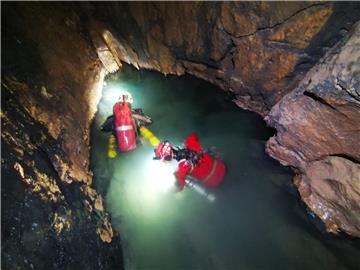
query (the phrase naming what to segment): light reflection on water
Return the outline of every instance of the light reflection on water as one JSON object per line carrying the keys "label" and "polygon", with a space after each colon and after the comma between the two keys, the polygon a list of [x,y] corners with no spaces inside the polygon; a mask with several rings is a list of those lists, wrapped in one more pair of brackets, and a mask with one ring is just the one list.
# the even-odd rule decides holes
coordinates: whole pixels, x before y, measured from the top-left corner
{"label": "light reflection on water", "polygon": [[118,155],[117,159],[109,160],[106,155],[108,135],[98,131],[100,125],[111,112],[113,101],[105,98],[101,101],[92,132],[92,158],[97,188],[106,195],[106,208],[112,215],[113,226],[120,232],[123,243],[127,269],[355,269],[359,264],[359,250],[354,247],[354,241],[335,239],[323,234],[316,230],[296,198],[288,192],[292,174],[264,154],[264,143],[271,134],[259,117],[251,113],[240,110],[218,90],[206,83],[188,76],[179,78],[162,76],[156,73],[145,71],[138,72],[130,68],[125,68],[125,73],[116,85],[131,92],[134,97],[134,107],[140,107],[153,118],[154,123],[148,128],[162,139],[168,139],[175,144],[181,144],[182,140],[191,132],[198,133],[203,146],[215,146],[222,155],[229,171],[222,186],[214,192],[218,200],[213,205],[190,190],[175,194],[155,184],[157,175],[152,170],[157,161],[151,160],[152,148],[144,141],[134,152]]}

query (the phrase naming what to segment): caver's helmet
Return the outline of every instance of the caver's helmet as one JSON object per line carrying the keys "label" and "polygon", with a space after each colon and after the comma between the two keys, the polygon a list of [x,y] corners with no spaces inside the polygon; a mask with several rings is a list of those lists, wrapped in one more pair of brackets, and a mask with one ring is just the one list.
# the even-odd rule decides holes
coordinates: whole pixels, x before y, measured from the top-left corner
{"label": "caver's helmet", "polygon": [[155,158],[153,159],[171,160],[173,159],[174,155],[172,146],[169,141],[166,140],[162,142],[158,145],[158,147],[154,150],[155,154]]}
{"label": "caver's helmet", "polygon": [[133,103],[133,99],[132,95],[128,92],[127,91],[123,91],[120,93],[119,100],[117,101],[122,102],[127,102],[131,104]]}

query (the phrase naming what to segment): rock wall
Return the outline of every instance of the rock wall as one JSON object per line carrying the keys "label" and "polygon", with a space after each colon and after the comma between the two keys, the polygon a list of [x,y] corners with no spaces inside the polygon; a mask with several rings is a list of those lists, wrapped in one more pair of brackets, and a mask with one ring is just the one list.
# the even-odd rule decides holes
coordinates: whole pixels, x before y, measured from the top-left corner
{"label": "rock wall", "polygon": [[96,107],[101,94],[102,81],[105,73],[95,51],[88,33],[85,27],[86,23],[82,22],[74,7],[70,4],[64,5],[57,3],[8,3],[4,5],[5,9],[3,23],[3,74],[4,82],[7,86],[15,88],[24,107],[29,111],[33,118],[43,123],[47,126],[52,137],[60,141],[71,162],[71,169],[60,172],[69,180],[76,179],[91,185],[91,176],[87,169],[89,161],[89,131],[90,121],[96,111]]}
{"label": "rock wall", "polygon": [[112,230],[109,215],[105,212],[101,196],[91,187],[92,175],[89,169],[89,127],[101,94],[102,83],[106,72],[97,55],[87,28],[87,22],[81,18],[81,13],[74,3],[46,2],[2,2],[2,89],[1,93],[2,157],[2,268],[11,269],[123,269],[119,235]]}
{"label": "rock wall", "polygon": [[139,68],[155,69],[165,74],[182,74],[186,72],[209,81],[234,94],[236,103],[243,108],[258,112],[264,116],[284,95],[292,90],[319,58],[343,36],[360,17],[360,6],[357,2],[344,4],[324,2],[212,2],[122,2],[118,3],[104,3],[84,4],[83,9],[87,11],[88,16],[105,22],[107,27],[98,30],[112,50],[116,58]]}
{"label": "rock wall", "polygon": [[60,175],[58,169],[59,163],[69,163],[68,156],[63,150],[57,140],[54,139],[45,126],[34,119],[18,100],[16,89],[3,87],[2,92],[2,109],[1,118],[2,122],[1,145],[2,156],[1,163],[2,170],[1,199],[2,222],[1,241],[2,269],[122,269],[123,261],[120,243],[119,235],[112,231],[109,215],[104,211],[101,198],[91,187],[76,180],[69,182]]}
{"label": "rock wall", "polygon": [[276,128],[277,134],[268,141],[266,149],[269,154],[278,160],[284,165],[294,167],[299,174],[295,179],[295,183],[298,187],[303,200],[325,223],[328,230],[334,232],[341,230],[360,238],[360,94],[360,23],[358,23],[347,38],[332,48],[304,78],[297,88],[283,98],[271,111],[265,119],[270,126]]}

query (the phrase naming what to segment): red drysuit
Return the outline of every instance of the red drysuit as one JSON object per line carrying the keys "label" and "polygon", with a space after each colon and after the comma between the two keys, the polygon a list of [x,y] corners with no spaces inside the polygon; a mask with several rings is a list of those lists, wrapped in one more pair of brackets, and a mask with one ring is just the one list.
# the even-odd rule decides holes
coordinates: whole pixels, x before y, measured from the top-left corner
{"label": "red drysuit", "polygon": [[[223,180],[225,175],[226,169],[224,163],[220,160],[215,159],[211,156],[206,153],[202,153],[198,163],[194,167],[191,161],[183,159],[179,161],[178,168],[176,174],[179,186],[179,190],[184,188],[186,175],[190,175],[195,178],[199,181],[206,187],[214,187],[219,185]],[[201,151],[201,147],[196,134],[190,134],[185,141],[185,145],[187,149],[200,153]]]}

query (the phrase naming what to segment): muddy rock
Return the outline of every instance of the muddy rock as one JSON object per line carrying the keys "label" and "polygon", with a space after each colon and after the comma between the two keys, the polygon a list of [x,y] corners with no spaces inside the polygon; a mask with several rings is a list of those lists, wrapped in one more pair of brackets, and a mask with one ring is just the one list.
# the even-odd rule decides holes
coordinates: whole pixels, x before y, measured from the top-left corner
{"label": "muddy rock", "polygon": [[267,142],[267,152],[273,157],[277,159],[284,165],[294,167],[299,174],[296,181],[302,197],[311,210],[321,218],[331,231],[341,230],[356,236],[360,236],[360,230],[359,211],[360,199],[358,195],[359,186],[360,136],[360,79],[358,75],[360,71],[360,24],[357,24],[345,39],[332,48],[306,76],[296,89],[282,99],[271,111],[265,119],[269,125],[276,128],[277,134]]}

